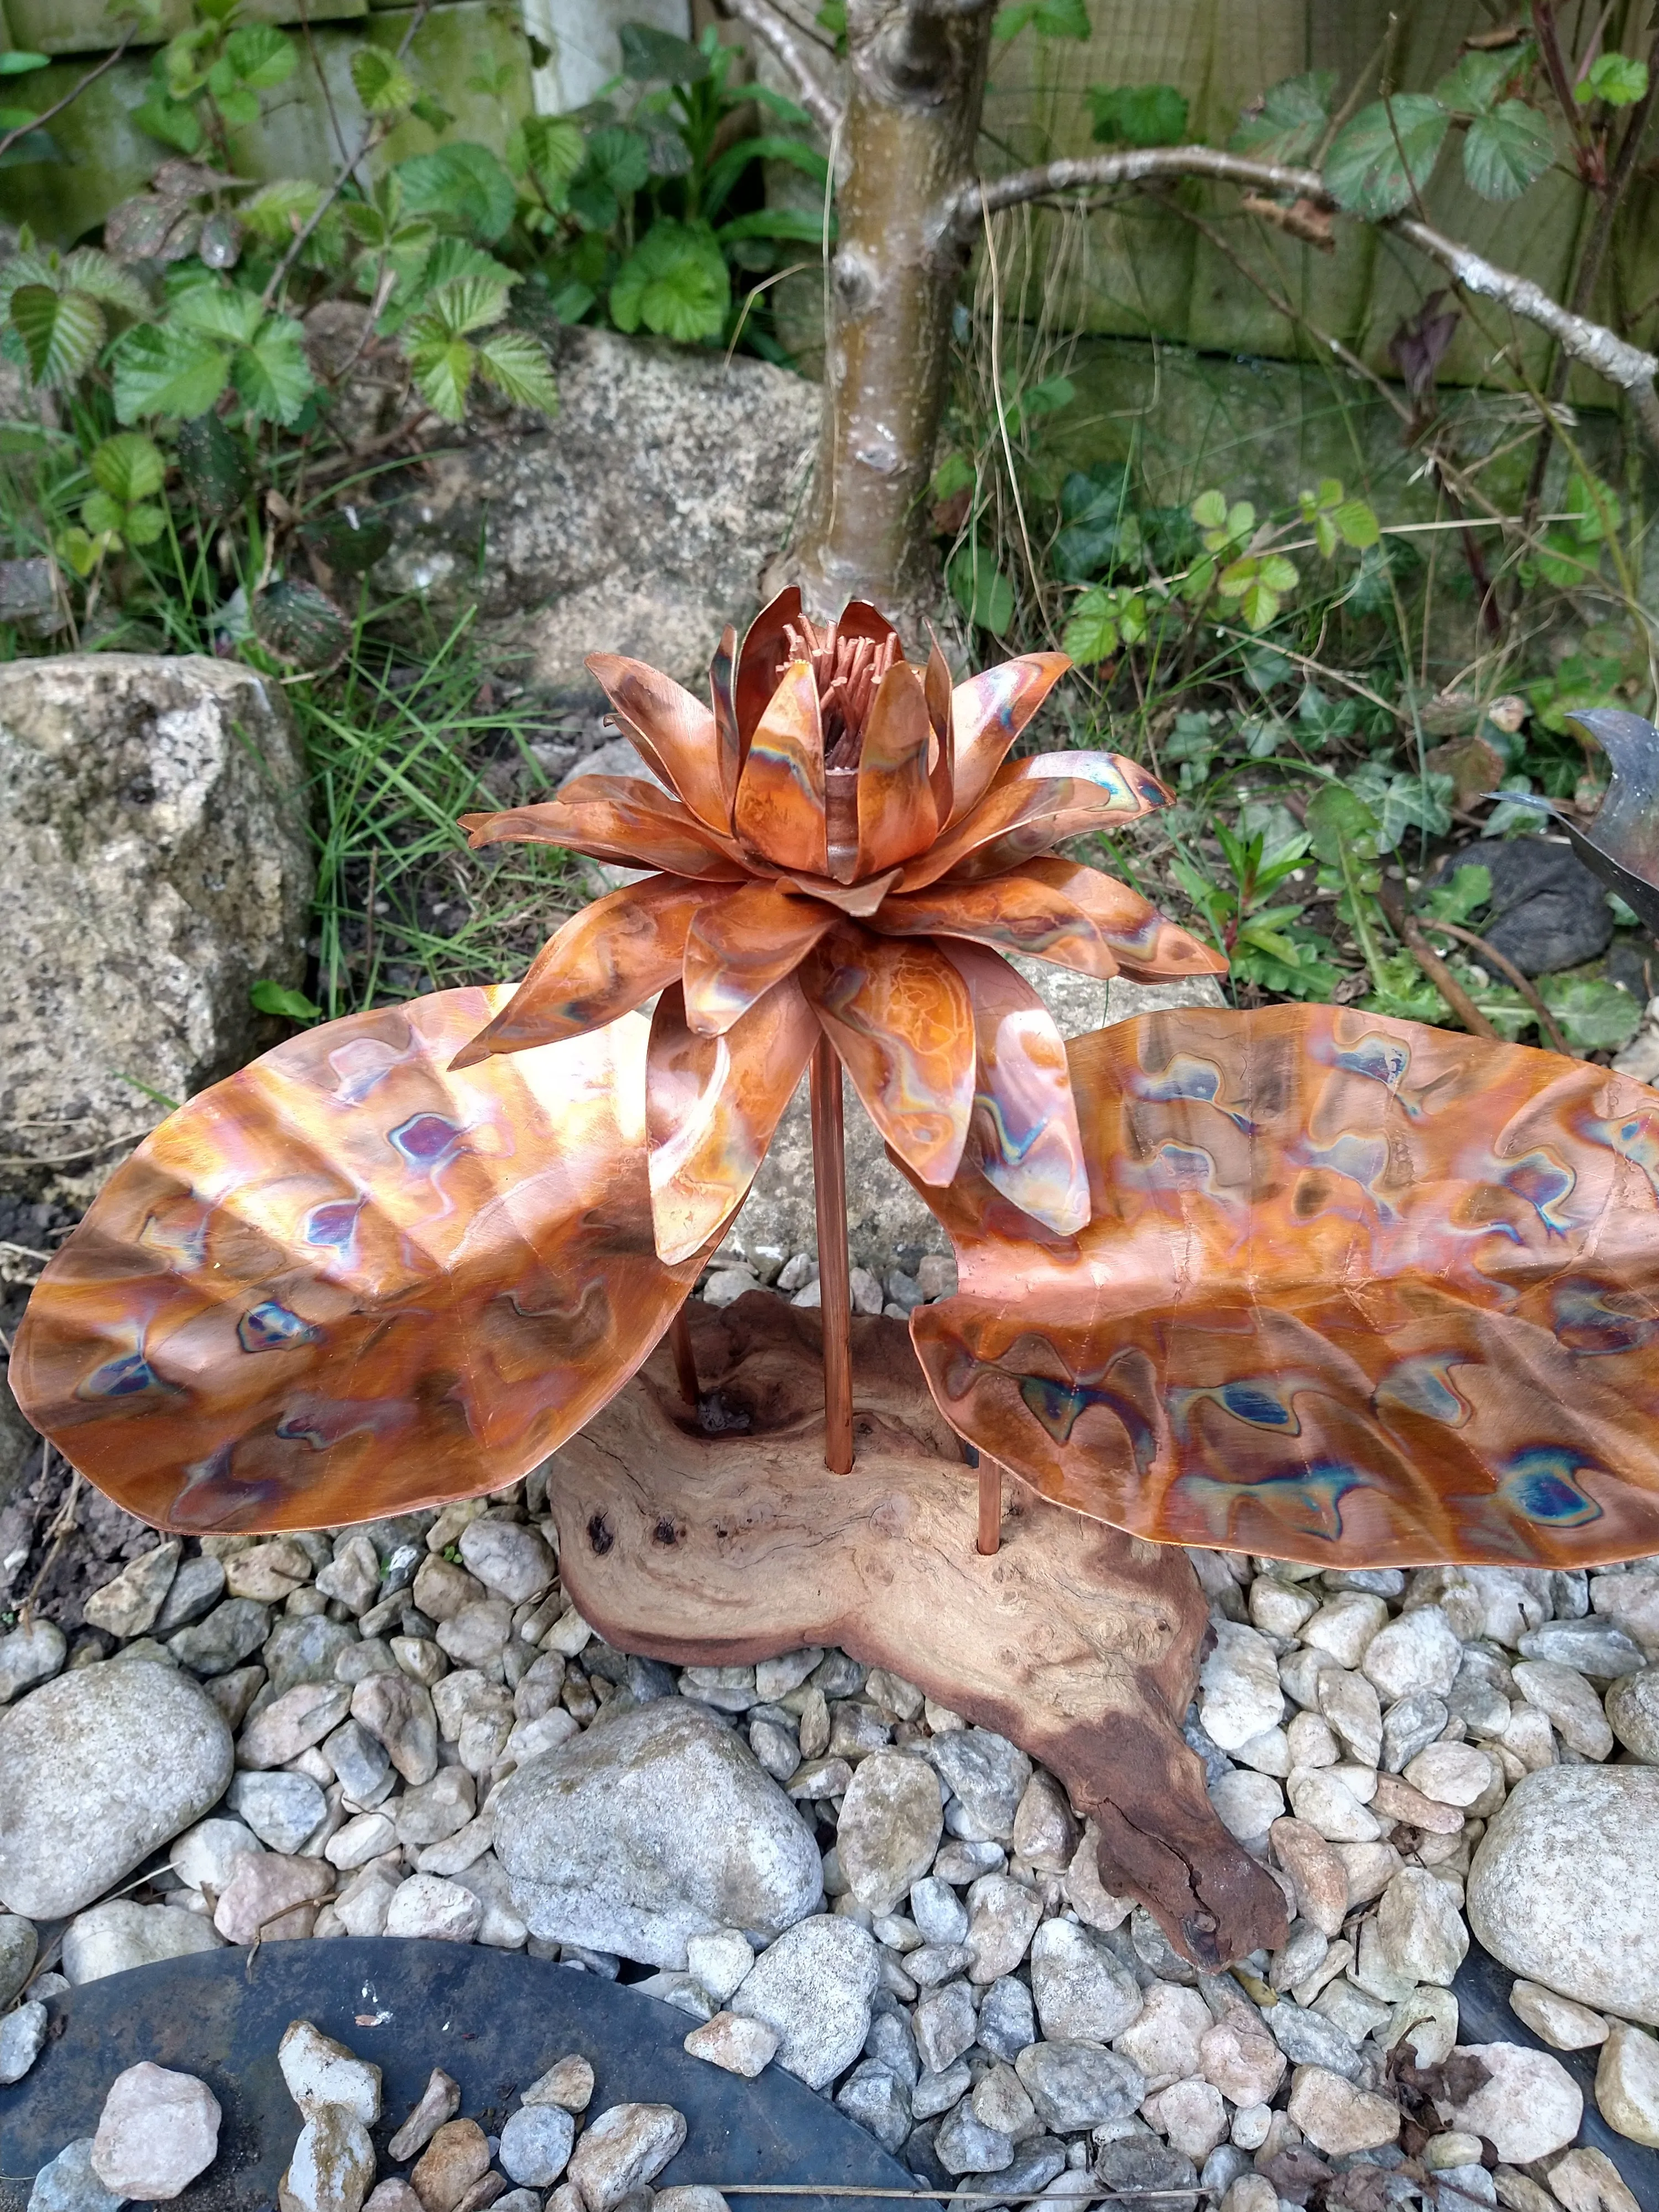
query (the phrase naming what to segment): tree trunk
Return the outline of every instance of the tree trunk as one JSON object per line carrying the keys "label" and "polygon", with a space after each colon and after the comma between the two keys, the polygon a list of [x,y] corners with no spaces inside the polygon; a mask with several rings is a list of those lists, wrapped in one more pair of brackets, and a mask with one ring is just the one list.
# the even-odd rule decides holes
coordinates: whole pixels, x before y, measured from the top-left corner
{"label": "tree trunk", "polygon": [[838,149],[840,231],[828,283],[824,416],[811,498],[799,543],[784,565],[816,617],[836,616],[850,596],[872,599],[910,636],[938,600],[926,521],[927,488],[948,384],[951,315],[964,250],[948,228],[949,204],[972,174],[990,42],[990,7],[935,13],[879,0],[849,0],[849,92]]}

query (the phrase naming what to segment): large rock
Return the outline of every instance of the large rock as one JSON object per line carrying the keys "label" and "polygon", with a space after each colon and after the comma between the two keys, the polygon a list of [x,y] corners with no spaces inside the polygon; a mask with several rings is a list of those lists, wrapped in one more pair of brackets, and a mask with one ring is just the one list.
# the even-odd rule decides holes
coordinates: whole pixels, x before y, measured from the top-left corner
{"label": "large rock", "polygon": [[91,1176],[106,1167],[121,1140],[147,1130],[161,1115],[155,1094],[179,1101],[246,1060],[265,1040],[248,994],[254,981],[300,982],[312,866],[304,827],[300,755],[281,691],[249,669],[214,659],[103,653],[0,665],[0,832],[13,888],[0,907],[0,1151]]}
{"label": "large rock", "polygon": [[[951,1248],[943,1227],[887,1157],[886,1148],[849,1084],[843,1082],[849,1244],[853,1262],[884,1275],[902,1246],[945,1253]],[[781,1256],[817,1249],[808,1088],[804,1079],[781,1120],[748,1197],[727,1233],[723,1248],[777,1268]],[[1108,984],[1048,963],[1017,958],[1012,963],[1045,1000],[1063,1036],[1069,1038],[1143,1012],[1225,1003],[1212,976],[1148,987],[1115,977]]]}
{"label": "large rock", "polygon": [[560,413],[547,428],[508,438],[485,437],[426,459],[418,489],[402,502],[392,548],[377,574],[389,586],[477,605],[489,628],[531,650],[530,674],[555,695],[601,702],[582,661],[592,651],[637,656],[685,681],[701,678],[725,624],[746,621],[760,605],[759,571],[786,541],[817,437],[820,401],[817,387],[775,367],[576,328],[562,334],[558,362]]}
{"label": "large rock", "polygon": [[503,1785],[495,1809],[495,1849],[530,1931],[541,1939],[574,1942],[667,1968],[684,1969],[688,1939],[736,1927],[769,1941],[822,1904],[821,1863],[811,1832],[791,1802],[736,1735],[694,1703],[665,1698],[606,1723],[518,1769]]}
{"label": "large rock", "polygon": [[233,1767],[232,1735],[221,1712],[198,1685],[172,1666],[134,1658],[82,1667],[40,1686],[0,1715],[0,1902],[35,1921],[68,1915],[89,1903],[211,1808],[229,1783]]}
{"label": "large rock", "polygon": [[1468,1915],[1477,1940],[1514,1972],[1595,2008],[1651,2026],[1659,2024],[1659,1897],[1651,1877],[1655,1838],[1659,1835],[1659,1771],[1638,1765],[1548,1767],[1522,1777],[1493,1818],[1474,1856],[1468,1884]]}

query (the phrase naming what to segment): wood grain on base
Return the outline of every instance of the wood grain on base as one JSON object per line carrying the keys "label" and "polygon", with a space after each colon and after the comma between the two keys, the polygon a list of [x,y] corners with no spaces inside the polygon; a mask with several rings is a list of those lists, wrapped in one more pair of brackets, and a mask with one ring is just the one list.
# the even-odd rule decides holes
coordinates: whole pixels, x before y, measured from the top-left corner
{"label": "wood grain on base", "polygon": [[1194,1686],[1207,1610],[1186,1557],[1062,1510],[1012,1485],[996,1554],[976,1551],[977,1478],[928,1395],[903,1323],[860,1316],[853,1322],[856,1463],[842,1478],[824,1471],[819,1316],[757,1291],[719,1311],[696,1303],[688,1310],[705,1406],[750,1415],[751,1430],[702,1434],[682,1407],[666,1347],[550,1462],[550,1498],[560,1535],[562,1580],[581,1614],[617,1647],[680,1664],[749,1663],[808,1644],[835,1645],[918,1684],[935,1700],[1008,1737],[1061,1778],[1078,1811],[1099,1823],[1102,1881],[1144,1900],[1184,1954],[1206,1968],[1283,1941],[1286,1917],[1280,1891],[1218,1822],[1180,1726]]}

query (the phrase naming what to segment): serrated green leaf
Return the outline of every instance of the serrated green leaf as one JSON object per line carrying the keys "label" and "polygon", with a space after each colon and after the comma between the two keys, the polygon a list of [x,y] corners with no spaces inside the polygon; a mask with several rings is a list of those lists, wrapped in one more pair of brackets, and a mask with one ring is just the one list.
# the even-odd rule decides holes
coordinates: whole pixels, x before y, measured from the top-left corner
{"label": "serrated green leaf", "polygon": [[609,291],[611,317],[619,330],[630,332],[643,325],[648,330],[687,343],[718,337],[723,329],[730,300],[730,278],[718,244],[704,228],[660,219],[653,225],[618,272]]}
{"label": "serrated green leaf", "polygon": [[551,204],[562,204],[569,182],[580,172],[586,157],[586,143],[580,128],[571,118],[560,116],[531,116],[521,125],[523,148],[527,166]]}
{"label": "serrated green leaf", "polygon": [[105,337],[104,315],[96,301],[77,290],[63,295],[43,284],[22,284],[11,292],[9,306],[9,325],[21,338],[32,382],[45,386],[59,386],[73,382],[94,361]]}
{"label": "serrated green leaf", "polygon": [[1224,495],[1219,490],[1211,489],[1201,493],[1192,501],[1189,511],[1193,520],[1200,528],[1207,531],[1224,527],[1227,517],[1227,504]]}
{"label": "serrated green leaf", "polygon": [[411,108],[419,93],[415,82],[393,56],[374,48],[365,47],[353,53],[349,65],[352,82],[366,113],[382,118],[398,115]]}
{"label": "serrated green leaf", "polygon": [[251,419],[290,424],[295,421],[317,386],[307,357],[301,325],[291,318],[272,315],[261,325],[252,341],[236,350],[232,365],[232,381]]}
{"label": "serrated green leaf", "polygon": [[1147,84],[1131,87],[1087,87],[1086,94],[1092,116],[1091,137],[1099,143],[1152,147],[1182,143],[1187,134],[1189,103],[1179,88],[1165,84]]}
{"label": "serrated green leaf", "polygon": [[273,583],[254,599],[251,611],[252,628],[260,641],[282,657],[307,668],[321,667],[337,659],[349,641],[349,626],[331,600],[312,583],[291,579]]}
{"label": "serrated green leaf", "polygon": [[269,24],[250,23],[231,29],[226,41],[226,57],[243,84],[257,91],[271,89],[289,79],[297,65],[297,51],[294,41]]}
{"label": "serrated green leaf", "polygon": [[465,339],[453,337],[434,328],[426,334],[412,337],[405,349],[413,382],[425,404],[443,419],[458,422],[465,417],[466,397],[474,368],[474,350]]}
{"label": "serrated green leaf", "polygon": [[124,505],[130,506],[161,490],[165,477],[165,463],[160,450],[148,436],[137,432],[123,432],[105,439],[94,451],[88,464],[95,485]]}
{"label": "serrated green leaf", "polygon": [[464,337],[500,321],[507,311],[509,295],[508,284],[493,273],[464,275],[438,285],[427,295],[421,319],[423,325],[428,319],[447,337]]}
{"label": "serrated green leaf", "polygon": [[130,112],[129,120],[142,131],[186,155],[194,155],[204,143],[204,129],[192,105],[171,100],[154,90],[149,98]]}
{"label": "serrated green leaf", "polygon": [[1259,632],[1269,627],[1279,611],[1282,599],[1263,578],[1257,577],[1247,586],[1238,601],[1241,617],[1250,630]]}
{"label": "serrated green leaf", "polygon": [[1279,82],[1263,94],[1258,113],[1242,115],[1230,143],[1232,149],[1274,163],[1300,163],[1310,155],[1328,125],[1330,100],[1336,84],[1335,71],[1316,70]]}
{"label": "serrated green leaf", "polygon": [[1000,637],[1013,622],[1014,603],[1012,585],[996,565],[991,553],[974,539],[958,548],[946,565],[946,581],[967,618],[976,626]]}
{"label": "serrated green leaf", "polygon": [[58,289],[81,292],[106,306],[117,307],[131,316],[143,317],[150,312],[150,297],[137,277],[99,248],[80,247],[64,256],[58,274]]}
{"label": "serrated green leaf", "polygon": [[85,528],[94,536],[118,532],[125,520],[125,504],[104,489],[95,489],[82,502],[81,519]]}
{"label": "serrated green leaf", "polygon": [[644,21],[632,21],[622,23],[618,34],[623,74],[635,82],[689,83],[705,80],[711,71],[708,58],[691,41]]}
{"label": "serrated green leaf", "polygon": [[1582,1052],[1620,1050],[1630,1042],[1642,1021],[1643,1005],[1629,992],[1605,977],[1564,975],[1539,977],[1538,990],[1570,1042]]}
{"label": "serrated green leaf", "polygon": [[251,342],[264,315],[258,295],[233,284],[208,283],[193,285],[175,297],[167,317],[167,328],[237,345]]}
{"label": "serrated green leaf", "polygon": [[229,375],[229,360],[226,350],[193,332],[157,325],[141,325],[125,333],[118,343],[112,360],[116,419],[127,425],[150,416],[165,420],[206,414],[224,389]]}
{"label": "serrated green leaf", "polygon": [[73,526],[59,533],[54,543],[56,551],[78,577],[86,578],[106,552],[111,550],[106,536],[94,538],[79,526]]}
{"label": "serrated green leaf", "polygon": [[289,178],[273,180],[245,201],[238,212],[246,228],[270,244],[286,246],[313,216],[323,196],[323,188],[311,179]]}
{"label": "serrated green leaf", "polygon": [[1061,650],[1080,666],[1093,665],[1114,657],[1120,647],[1121,632],[1115,612],[1114,594],[1097,586],[1084,592],[1075,604],[1062,635]]}
{"label": "serrated green leaf", "polygon": [[210,517],[221,520],[237,510],[251,487],[252,477],[245,454],[237,440],[216,414],[204,413],[180,424],[177,448],[181,474],[188,495]]}
{"label": "serrated green leaf", "polygon": [[1345,500],[1330,510],[1330,518],[1343,542],[1352,549],[1362,550],[1380,542],[1380,526],[1374,512],[1368,503],[1358,499]]}
{"label": "serrated green leaf", "polygon": [[537,409],[550,416],[557,414],[557,392],[546,349],[528,332],[508,330],[490,333],[476,346],[477,373],[517,405]]}
{"label": "serrated green leaf", "polygon": [[165,534],[167,520],[164,510],[150,503],[139,503],[126,513],[122,532],[129,544],[141,548],[157,541]]}
{"label": "serrated green leaf", "polygon": [[310,1023],[321,1018],[323,1010],[313,1003],[301,992],[279,984],[269,979],[259,979],[250,988],[250,1003],[256,1011],[302,1023]]}
{"label": "serrated green leaf", "polygon": [[1268,553],[1261,557],[1260,567],[1261,580],[1270,590],[1282,596],[1296,589],[1299,580],[1298,573],[1292,562],[1282,554]]}
{"label": "serrated green leaf", "polygon": [[1531,40],[1490,52],[1472,50],[1462,54],[1455,66],[1435,88],[1435,97],[1445,106],[1459,115],[1480,116],[1489,112],[1504,89],[1516,79],[1531,55]]}
{"label": "serrated green leaf", "polygon": [[467,142],[459,142],[402,161],[396,170],[409,212],[449,222],[465,233],[490,242],[504,234],[511,223],[517,202],[513,180],[499,158],[485,147]]}
{"label": "serrated green leaf", "polygon": [[1450,119],[1441,102],[1426,94],[1401,94],[1363,107],[1338,134],[1328,157],[1323,177],[1328,187],[1342,209],[1371,221],[1381,221],[1401,212],[1426,185],[1438,157]]}
{"label": "serrated green leaf", "polygon": [[1598,99],[1613,106],[1632,106],[1644,98],[1648,89],[1649,74],[1647,62],[1614,52],[1599,55],[1575,91],[1576,99],[1583,105]]}
{"label": "serrated green leaf", "polygon": [[1474,119],[1464,136],[1462,161],[1465,177],[1471,188],[1486,200],[1500,202],[1516,198],[1548,170],[1554,158],[1553,139],[1547,119],[1528,104],[1513,99]]}
{"label": "serrated green leaf", "polygon": [[930,483],[930,495],[937,502],[949,500],[960,491],[971,489],[976,481],[976,473],[974,465],[961,453],[949,453],[935,471]]}
{"label": "serrated green leaf", "polygon": [[258,121],[261,111],[258,94],[253,88],[234,83],[216,97],[222,122],[234,130],[252,125]]}

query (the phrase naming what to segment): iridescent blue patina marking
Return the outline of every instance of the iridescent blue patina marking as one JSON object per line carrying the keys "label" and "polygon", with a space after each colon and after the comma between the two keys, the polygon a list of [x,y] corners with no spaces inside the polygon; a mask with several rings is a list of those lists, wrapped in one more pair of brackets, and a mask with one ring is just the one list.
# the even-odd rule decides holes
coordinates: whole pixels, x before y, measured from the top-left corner
{"label": "iridescent blue patina marking", "polygon": [[1560,1528],[1582,1526],[1602,1517],[1602,1508],[1583,1491],[1578,1478],[1590,1465],[1571,1447],[1540,1445],[1524,1449],[1511,1456],[1498,1486],[1498,1497],[1521,1517]]}
{"label": "iridescent blue patina marking", "polygon": [[294,1347],[321,1341],[325,1333],[275,1300],[267,1300],[248,1310],[238,1325],[238,1337],[244,1352],[253,1353]]}
{"label": "iridescent blue patina marking", "polygon": [[1234,1510],[1246,1503],[1257,1503],[1272,1520],[1284,1519],[1300,1534],[1322,1536],[1335,1543],[1343,1535],[1342,1501],[1352,1490],[1368,1486],[1366,1478],[1357,1469],[1342,1462],[1320,1462],[1306,1468],[1250,1481],[1229,1481],[1197,1473],[1181,1475],[1171,1487],[1171,1495],[1180,1494],[1198,1505],[1206,1524],[1218,1539],[1224,1539],[1231,1528]]}

